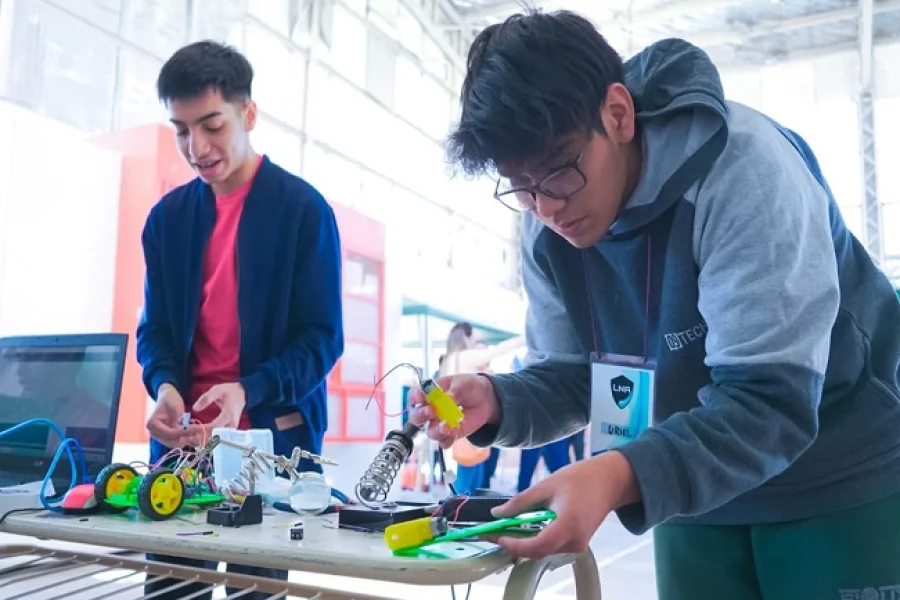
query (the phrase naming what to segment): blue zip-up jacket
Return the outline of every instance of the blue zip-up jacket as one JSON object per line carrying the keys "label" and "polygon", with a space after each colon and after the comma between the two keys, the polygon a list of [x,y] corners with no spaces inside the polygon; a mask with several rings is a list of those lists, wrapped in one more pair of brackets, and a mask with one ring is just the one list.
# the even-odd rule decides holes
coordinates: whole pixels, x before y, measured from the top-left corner
{"label": "blue zip-up jacket", "polygon": [[[343,352],[340,239],[333,211],[320,193],[305,181],[285,171],[264,156],[245,201],[237,232],[238,308],[240,323],[240,382],[246,390],[246,411],[253,427],[273,431],[275,452],[289,456],[295,445],[319,454],[327,424],[326,378]],[[161,384],[172,383],[185,398],[191,386],[191,347],[199,311],[205,250],[216,220],[215,199],[210,187],[198,178],[167,193],[151,210],[143,230],[142,243],[146,266],[143,312],[137,330],[136,360],[142,365],[144,386],[154,399]],[[281,430],[275,420],[300,411],[304,424]],[[156,461],[169,449],[151,439],[151,461]],[[307,460],[301,467],[306,470],[321,470]]]}
{"label": "blue zip-up jacket", "polygon": [[663,522],[748,525],[806,519],[863,505],[900,492],[900,305],[888,280],[847,228],[812,151],[800,137],[755,110],[725,99],[717,70],[703,51],[681,40],[666,40],[651,46],[626,63],[626,84],[634,98],[645,153],[641,180],[606,236],[590,249],[578,250],[528,214],[522,223],[523,281],[530,301],[526,329],[530,365],[520,372],[491,376],[504,416],[499,428],[487,427],[472,436],[475,443],[534,447],[569,435],[587,424],[591,414],[589,352],[648,357],[656,361],[654,425],[620,449],[634,469],[643,501],[618,511],[623,524],[637,534]]}

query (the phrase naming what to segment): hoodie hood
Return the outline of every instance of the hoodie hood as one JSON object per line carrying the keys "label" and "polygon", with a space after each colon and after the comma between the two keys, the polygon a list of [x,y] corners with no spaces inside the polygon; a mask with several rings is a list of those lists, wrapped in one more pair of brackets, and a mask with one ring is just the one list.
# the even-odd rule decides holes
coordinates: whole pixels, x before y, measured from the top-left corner
{"label": "hoodie hood", "polygon": [[727,140],[727,125],[728,111],[718,70],[703,50],[681,39],[667,39],[651,45],[625,63],[625,84],[634,99],[637,120],[640,125],[643,145],[643,166],[639,184],[609,232],[611,236],[622,235],[647,224],[663,213],[707,173],[724,148]]}

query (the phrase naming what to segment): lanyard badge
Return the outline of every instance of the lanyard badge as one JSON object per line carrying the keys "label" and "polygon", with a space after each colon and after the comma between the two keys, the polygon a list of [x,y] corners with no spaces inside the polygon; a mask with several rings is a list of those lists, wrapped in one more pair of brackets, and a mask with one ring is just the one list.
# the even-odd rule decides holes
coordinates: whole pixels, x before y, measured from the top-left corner
{"label": "lanyard badge", "polygon": [[591,292],[590,278],[586,260],[584,265],[594,342],[594,351],[591,356],[591,413],[590,446],[593,455],[621,446],[633,440],[653,424],[655,400],[655,385],[656,365],[648,360],[649,348],[651,273],[651,237],[647,237],[647,260],[645,290],[643,357],[624,355],[606,354],[600,353]]}
{"label": "lanyard badge", "polygon": [[593,354],[591,358],[591,428],[590,441],[591,453],[595,454],[618,447],[633,440],[643,431],[652,425],[655,399],[655,365],[648,363],[637,357]]}

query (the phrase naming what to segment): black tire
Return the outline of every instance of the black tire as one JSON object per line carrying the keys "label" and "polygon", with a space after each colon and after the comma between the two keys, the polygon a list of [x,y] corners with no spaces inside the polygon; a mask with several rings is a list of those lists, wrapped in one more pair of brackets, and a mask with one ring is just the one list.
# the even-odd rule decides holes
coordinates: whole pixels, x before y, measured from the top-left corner
{"label": "black tire", "polygon": [[[150,471],[142,480],[138,492],[138,506],[142,514],[153,521],[162,521],[172,518],[182,506],[185,498],[185,488],[182,479],[175,475],[173,470],[168,468],[160,468]],[[175,498],[153,498],[154,487],[162,485],[170,493],[176,494]]]}
{"label": "black tire", "polygon": [[121,507],[110,505],[106,501],[111,492],[110,486],[117,487],[123,484],[127,485],[128,481],[133,478],[139,476],[136,470],[131,465],[120,463],[115,463],[103,468],[98,475],[94,484],[94,495],[98,505],[102,505],[108,510],[112,512],[123,512],[127,510],[127,507]]}

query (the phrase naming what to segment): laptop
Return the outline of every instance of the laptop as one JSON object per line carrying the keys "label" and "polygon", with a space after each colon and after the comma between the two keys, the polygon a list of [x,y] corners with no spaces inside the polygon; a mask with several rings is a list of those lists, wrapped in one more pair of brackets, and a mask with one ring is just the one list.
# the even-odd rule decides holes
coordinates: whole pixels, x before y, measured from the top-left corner
{"label": "laptop", "polygon": [[[80,335],[38,336],[0,338],[0,432],[31,419],[43,418],[53,422],[69,437],[78,440],[83,449],[89,476],[93,480],[101,469],[111,463],[114,443],[128,338],[127,334],[86,334]],[[62,440],[48,425],[34,425],[0,438],[0,487],[43,481]],[[52,476],[54,487],[58,493],[68,489],[71,476],[70,462],[64,452]],[[75,453],[79,484],[82,479],[80,461]]]}

